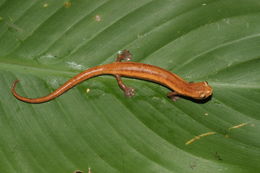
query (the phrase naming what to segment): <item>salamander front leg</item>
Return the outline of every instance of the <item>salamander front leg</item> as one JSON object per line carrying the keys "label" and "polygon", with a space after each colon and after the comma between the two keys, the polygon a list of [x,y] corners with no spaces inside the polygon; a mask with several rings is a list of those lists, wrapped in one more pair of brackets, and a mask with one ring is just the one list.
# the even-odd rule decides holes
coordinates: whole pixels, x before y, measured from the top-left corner
{"label": "salamander front leg", "polygon": [[177,96],[180,95],[176,92],[174,91],[169,93],[168,92],[167,97],[169,97],[171,100],[176,101],[181,97]]}
{"label": "salamander front leg", "polygon": [[131,60],[132,56],[132,54],[127,50],[122,50],[124,51],[119,51],[119,54],[118,52],[116,62],[121,62],[123,60],[127,61]]}
{"label": "salamander front leg", "polygon": [[127,97],[129,97],[134,96],[135,92],[134,88],[128,87],[124,84],[120,76],[121,75],[115,75],[117,81],[119,86],[124,92]]}

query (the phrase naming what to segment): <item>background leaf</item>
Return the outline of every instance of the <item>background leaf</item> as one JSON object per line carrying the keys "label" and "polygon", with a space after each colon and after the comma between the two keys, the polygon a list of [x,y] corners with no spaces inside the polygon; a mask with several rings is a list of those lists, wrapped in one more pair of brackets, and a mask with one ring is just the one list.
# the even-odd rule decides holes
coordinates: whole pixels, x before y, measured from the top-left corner
{"label": "background leaf", "polygon": [[[260,4],[259,0],[162,0],[158,1],[146,0],[131,1],[107,0],[73,0],[69,1],[59,0],[28,0],[24,1],[14,0],[0,0],[0,122],[0,172],[38,173],[71,172],[78,170],[86,171],[91,167],[92,173],[117,172],[167,173],[198,172],[252,173],[260,171],[260,138],[259,134],[260,94]],[[91,79],[77,86],[55,100],[42,104],[28,104],[15,99],[10,92],[11,83],[18,78],[20,82],[16,89],[22,96],[37,97],[48,94],[80,71],[96,65],[114,62],[118,50],[129,49],[134,55],[133,61],[142,62],[157,65],[178,74],[188,81],[208,81],[214,89],[214,94],[211,100],[202,104],[183,99],[173,102],[166,97],[167,89],[153,83],[132,79],[125,79],[127,84],[136,88],[137,94],[132,98],[125,98],[112,76],[103,76]],[[204,136],[211,132],[215,135]]]}

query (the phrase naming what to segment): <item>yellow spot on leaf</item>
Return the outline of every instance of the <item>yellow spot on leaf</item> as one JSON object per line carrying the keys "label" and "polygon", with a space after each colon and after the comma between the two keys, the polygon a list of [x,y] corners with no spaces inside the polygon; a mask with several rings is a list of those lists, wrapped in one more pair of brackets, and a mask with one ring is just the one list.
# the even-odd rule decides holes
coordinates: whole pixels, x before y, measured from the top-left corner
{"label": "yellow spot on leaf", "polygon": [[90,92],[90,88],[87,88],[86,91],[86,93],[89,93]]}
{"label": "yellow spot on leaf", "polygon": [[201,134],[197,136],[196,136],[185,143],[185,145],[188,145],[198,140],[203,137],[216,134],[216,132],[208,132],[206,133]]}
{"label": "yellow spot on leaf", "polygon": [[72,5],[73,4],[69,1],[68,1],[64,3],[64,7],[67,8],[71,7]]}
{"label": "yellow spot on leaf", "polygon": [[229,130],[234,129],[240,128],[244,126],[248,125],[248,123],[242,123],[240,124],[229,128]]}
{"label": "yellow spot on leaf", "polygon": [[100,15],[96,15],[95,17],[95,21],[100,22],[102,19]]}
{"label": "yellow spot on leaf", "polygon": [[46,8],[50,5],[48,3],[44,3],[43,6],[45,8]]}

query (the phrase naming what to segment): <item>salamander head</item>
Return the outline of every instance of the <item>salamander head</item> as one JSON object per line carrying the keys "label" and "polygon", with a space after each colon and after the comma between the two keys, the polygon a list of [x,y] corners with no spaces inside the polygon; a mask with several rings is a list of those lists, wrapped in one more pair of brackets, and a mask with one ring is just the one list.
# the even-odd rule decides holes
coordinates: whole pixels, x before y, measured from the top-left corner
{"label": "salamander head", "polygon": [[207,82],[198,82],[196,83],[190,83],[191,87],[193,91],[192,97],[196,99],[205,99],[210,96],[212,95],[213,90],[211,86],[209,86]]}

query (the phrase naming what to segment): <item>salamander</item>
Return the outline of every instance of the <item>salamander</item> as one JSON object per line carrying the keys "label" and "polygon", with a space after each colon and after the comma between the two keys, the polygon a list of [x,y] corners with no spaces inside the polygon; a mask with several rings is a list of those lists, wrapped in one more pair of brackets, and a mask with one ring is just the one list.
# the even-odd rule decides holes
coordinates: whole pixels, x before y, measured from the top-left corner
{"label": "salamander", "polygon": [[[43,97],[35,98],[28,98],[21,96],[15,91],[16,85],[19,81],[17,79],[13,84],[11,90],[12,94],[18,99],[25,102],[32,103],[40,103],[47,102],[59,96],[73,87],[78,84],[88,79],[96,76],[105,75],[114,75],[120,88],[124,91],[125,95],[130,97],[134,95],[135,91],[133,88],[129,87],[123,83],[121,77],[127,77],[141,79],[158,83],[172,90],[167,96],[174,100],[178,96],[183,96],[201,100],[201,99],[205,99],[212,95],[213,90],[211,86],[209,86],[207,82],[188,82],[183,79],[177,75],[171,72],[159,67],[152,65],[142,63],[134,62],[128,62],[131,58],[131,54],[127,49],[118,53],[117,57],[116,62],[109,64],[101,65],[94,67],[88,69],[82,72],[70,79],[57,89],[48,95]],[[121,61],[126,60],[123,62]]]}

